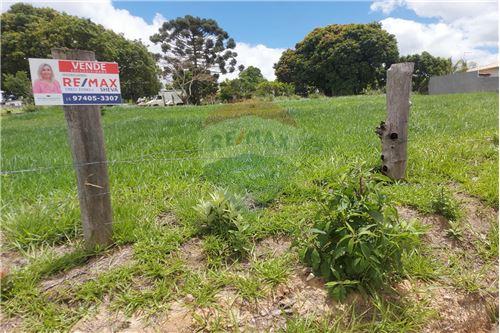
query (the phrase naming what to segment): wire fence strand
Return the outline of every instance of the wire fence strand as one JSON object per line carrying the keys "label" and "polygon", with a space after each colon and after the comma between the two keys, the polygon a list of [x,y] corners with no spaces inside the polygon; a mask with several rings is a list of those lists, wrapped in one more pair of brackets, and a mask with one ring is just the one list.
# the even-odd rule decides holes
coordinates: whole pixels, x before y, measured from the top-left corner
{"label": "wire fence strand", "polygon": [[[255,147],[262,148],[257,152],[264,151],[278,151],[278,154],[259,154],[259,156],[266,157],[291,156],[306,151],[299,148],[292,151],[284,148],[266,147],[259,144],[239,144],[241,145],[230,146],[221,148],[209,149],[198,148],[157,151],[153,153],[140,155],[138,158],[132,159],[98,161],[82,163],[67,163],[45,166],[33,166],[29,168],[13,170],[4,170],[0,171],[0,175],[8,175],[50,171],[56,169],[68,168],[69,167],[78,168],[92,165],[103,164],[113,165],[118,164],[133,164],[143,162],[161,161],[161,162],[193,160],[200,160],[223,159],[229,157],[209,156],[189,156],[177,157],[177,156],[161,158],[155,158],[164,155],[170,155],[186,153],[191,153],[204,154],[209,153],[224,154],[249,148]],[[307,153],[322,151],[323,147],[307,147]]]}

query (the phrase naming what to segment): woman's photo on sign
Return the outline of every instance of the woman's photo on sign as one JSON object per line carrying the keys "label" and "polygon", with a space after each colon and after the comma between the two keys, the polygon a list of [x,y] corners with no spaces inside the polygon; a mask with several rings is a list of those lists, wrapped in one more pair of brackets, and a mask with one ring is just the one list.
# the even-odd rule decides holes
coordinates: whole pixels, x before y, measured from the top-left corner
{"label": "woman's photo on sign", "polygon": [[61,94],[61,89],[59,83],[55,78],[54,73],[52,66],[46,63],[42,63],[38,68],[37,75],[38,73],[38,77],[33,83],[33,94]]}

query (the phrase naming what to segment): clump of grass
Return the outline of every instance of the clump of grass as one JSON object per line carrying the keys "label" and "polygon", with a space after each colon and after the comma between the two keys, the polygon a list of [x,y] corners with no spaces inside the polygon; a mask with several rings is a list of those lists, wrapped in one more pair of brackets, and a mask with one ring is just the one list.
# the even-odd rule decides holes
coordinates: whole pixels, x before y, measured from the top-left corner
{"label": "clump of grass", "polygon": [[207,262],[210,267],[218,267],[222,265],[229,252],[229,246],[227,242],[219,236],[213,235],[206,235],[203,240],[202,247],[207,259]]}
{"label": "clump of grass", "polygon": [[257,277],[253,276],[243,276],[237,275],[234,282],[236,288],[238,292],[244,299],[249,300],[253,300],[261,298],[265,295],[265,290],[263,287],[262,281]]}
{"label": "clump of grass", "polygon": [[450,221],[457,221],[460,216],[460,210],[459,205],[453,197],[449,191],[445,190],[442,186],[437,193],[433,195],[431,202],[431,207],[434,212],[441,215]]}
{"label": "clump of grass", "polygon": [[479,252],[485,257],[489,259],[492,258],[497,258],[499,253],[499,225],[497,219],[492,219],[490,223],[490,227],[486,236],[486,240],[478,242]]}
{"label": "clump of grass", "polygon": [[416,278],[424,280],[429,280],[434,279],[439,277],[439,267],[438,263],[434,260],[430,254],[430,249],[420,248],[422,249],[415,248],[414,250],[403,252],[402,259],[403,269],[407,277]]}
{"label": "clump of grass", "polygon": [[215,236],[209,243],[205,242],[206,248],[215,250],[225,252],[224,245],[220,242],[221,240],[227,244],[227,250],[232,254],[239,256],[245,255],[250,250],[250,240],[248,232],[248,224],[246,224],[242,215],[243,207],[241,199],[236,197],[226,191],[218,190],[210,194],[210,200],[201,201],[195,208],[199,215],[202,225],[202,232],[206,234]]}
{"label": "clump of grass", "polygon": [[463,234],[463,229],[462,225],[460,221],[451,220],[450,219],[448,223],[449,227],[447,230],[447,236],[458,240],[462,238]]}
{"label": "clump of grass", "polygon": [[254,262],[252,268],[257,274],[257,276],[272,286],[275,286],[286,281],[291,272],[292,263],[292,258],[289,254],[275,258],[271,258],[267,260]]}
{"label": "clump of grass", "polygon": [[431,201],[431,208],[433,212],[443,216],[448,220],[447,236],[451,238],[457,239],[461,239],[463,235],[463,227],[461,221],[459,220],[461,216],[460,211],[460,206],[457,201],[453,198],[452,194],[443,187],[441,187],[437,193],[433,194]]}

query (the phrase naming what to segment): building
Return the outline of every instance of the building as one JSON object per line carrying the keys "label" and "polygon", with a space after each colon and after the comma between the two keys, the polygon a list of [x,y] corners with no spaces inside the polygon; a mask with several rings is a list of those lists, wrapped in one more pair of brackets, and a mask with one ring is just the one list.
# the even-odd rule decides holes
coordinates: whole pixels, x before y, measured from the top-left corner
{"label": "building", "polygon": [[499,75],[499,65],[498,61],[488,65],[474,68],[467,71],[468,72],[473,72],[477,71],[479,76],[486,77],[498,77]]}
{"label": "building", "polygon": [[475,92],[499,92],[499,64],[497,62],[486,66],[482,66],[471,69],[466,72],[449,74],[449,75],[431,77],[429,83],[429,95],[440,94],[462,93]]}

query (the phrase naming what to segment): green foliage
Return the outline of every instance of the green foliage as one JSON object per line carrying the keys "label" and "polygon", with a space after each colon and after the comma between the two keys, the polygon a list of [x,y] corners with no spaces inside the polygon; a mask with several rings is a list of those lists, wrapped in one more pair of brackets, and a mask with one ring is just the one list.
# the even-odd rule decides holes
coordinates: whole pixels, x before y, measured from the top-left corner
{"label": "green foliage", "polygon": [[220,87],[218,97],[223,102],[236,102],[246,97],[244,92],[242,83],[240,79],[235,79],[231,80],[227,79],[220,83]]}
{"label": "green foliage", "polygon": [[227,79],[223,82],[220,85],[219,97],[221,101],[226,102],[235,102],[244,99],[249,99],[254,95],[258,85],[262,82],[266,81],[263,76],[261,72],[257,67],[250,66],[239,73],[239,77],[237,79],[229,80]]}
{"label": "green foliage", "polygon": [[414,73],[412,81],[413,91],[421,93],[428,93],[428,86],[430,77],[434,76],[450,74],[451,60],[449,59],[433,56],[427,52],[422,52],[422,54],[407,55],[400,58],[400,62],[414,62]]}
{"label": "green foliage", "polygon": [[30,100],[33,98],[32,91],[31,83],[29,77],[25,71],[18,71],[14,74],[16,75],[7,73],[3,75],[2,89],[9,93],[14,95],[18,97],[22,97]]}
{"label": "green foliage", "polygon": [[275,73],[279,81],[295,84],[297,94],[305,95],[311,87],[318,89],[327,96],[358,94],[368,87],[378,88],[385,85],[385,77],[386,69],[398,60],[398,51],[395,37],[385,31],[379,23],[371,23],[369,24],[351,24],[341,25],[337,24],[315,29],[306,36],[303,41],[296,44],[295,50],[288,50],[284,52],[275,67]]}
{"label": "green foliage", "polygon": [[293,84],[280,82],[276,81],[263,81],[257,85],[256,90],[256,95],[260,97],[269,97],[288,96],[292,96],[294,93],[294,88]]}
{"label": "green foliage", "polygon": [[291,272],[291,267],[293,266],[292,259],[291,255],[285,255],[278,257],[269,259],[253,263],[252,268],[257,274],[257,276],[272,286],[275,286],[286,281]]}
{"label": "green foliage", "polygon": [[164,75],[173,81],[174,87],[180,89],[186,97],[188,102],[199,105],[207,93],[202,86],[207,82],[215,82],[219,73],[224,74],[234,72],[236,64],[237,53],[232,51],[236,45],[233,39],[229,37],[228,33],[218,26],[217,22],[212,19],[206,19],[186,15],[186,16],[167,21],[160,27],[159,32],[150,37],[153,43],[161,45],[163,54],[161,57],[165,60]]}
{"label": "green foliage", "polygon": [[379,287],[390,278],[393,274],[402,272],[401,256],[405,251],[418,244],[418,233],[414,226],[398,219],[397,211],[379,190],[387,178],[383,176],[368,173],[360,167],[355,167],[340,175],[336,182],[327,183],[321,190],[318,199],[322,206],[317,215],[315,224],[311,231],[312,236],[303,254],[303,260],[313,268],[315,274],[320,275],[328,281],[326,285],[335,299],[342,299],[346,297],[348,291],[357,287],[363,289],[374,287]]}
{"label": "green foliage", "polygon": [[252,66],[250,66],[245,69],[239,73],[239,79],[241,80],[243,91],[245,95],[245,98],[250,98],[256,90],[259,83],[266,81],[261,72],[259,68]]}
{"label": "green foliage", "polygon": [[243,207],[240,199],[223,190],[218,190],[210,194],[210,199],[205,201],[201,201],[195,208],[201,219],[203,231],[208,234],[217,236],[228,244],[231,254],[241,255],[248,252],[250,245],[248,234],[248,226],[245,222],[241,213]]}
{"label": "green foliage", "polygon": [[431,207],[434,212],[443,216],[450,221],[455,221],[459,218],[460,214],[459,205],[453,197],[450,192],[443,187],[441,187],[437,193],[432,196],[431,203]]}
{"label": "green foliage", "polygon": [[35,112],[37,111],[37,107],[33,104],[27,104],[25,105],[24,105],[22,109],[24,113],[25,112]]}
{"label": "green foliage", "polygon": [[137,99],[138,97],[154,95],[159,91],[160,83],[157,77],[158,69],[154,58],[140,41],[129,41],[122,36],[111,31],[86,19],[68,15],[48,8],[36,8],[30,5],[19,3],[11,6],[9,10],[1,15],[1,27],[2,41],[1,50],[2,74],[13,74],[19,71],[29,72],[28,58],[46,58],[50,55],[52,47],[62,47],[95,51],[96,59],[103,61],[116,61],[120,66],[120,79],[122,95],[125,99]]}
{"label": "green foliage", "polygon": [[[266,203],[258,202],[258,208],[241,212],[245,218],[252,217],[249,234],[256,238],[279,234],[303,236],[319,205],[313,200],[318,189],[313,180],[338,178],[335,170],[350,160],[363,159],[370,165],[378,165],[379,141],[373,139],[373,127],[385,114],[385,96],[355,96],[332,99],[283,100],[268,106],[272,112],[262,112],[267,105],[246,106],[239,108],[238,104],[224,105],[223,119],[236,113],[252,122],[261,117],[274,129],[293,138],[293,133],[286,128],[303,131],[308,136],[300,136],[300,147],[286,152],[286,165],[275,159],[242,159],[237,162],[222,158],[214,166],[225,178],[221,184],[203,174],[205,165],[200,157],[213,156],[179,150],[198,150],[202,126],[213,125],[218,114],[213,106],[190,107],[152,108],[113,107],[107,110],[102,122],[106,132],[106,147],[109,160],[118,162],[109,165],[114,217],[114,241],[122,244],[133,243],[133,267],[114,267],[93,279],[76,286],[63,299],[53,296],[57,286],[45,292],[39,287],[40,275],[30,264],[22,274],[25,278],[8,295],[2,291],[2,309],[6,314],[21,317],[24,322],[18,331],[65,331],[107,297],[117,306],[136,305],[142,314],[157,306],[165,306],[189,293],[195,297],[193,306],[214,300],[222,285],[237,287],[212,275],[235,277],[225,271],[226,266],[194,273],[180,260],[168,260],[169,256],[179,259],[178,250],[193,234],[200,221],[193,207],[201,196],[208,197],[214,183],[229,187],[231,181],[235,193],[256,192],[266,189]],[[412,135],[406,181],[387,184],[379,189],[402,205],[411,206],[424,213],[432,212],[430,202],[442,184],[456,183],[460,190],[480,198],[487,207],[498,207],[498,93],[476,93],[433,96],[414,95],[409,131]],[[3,245],[13,247],[18,239],[31,256],[49,245],[82,238],[73,168],[67,140],[67,126],[59,107],[47,107],[35,112],[2,118],[2,170],[18,170],[49,166],[56,167],[38,172],[1,175]],[[437,281],[424,284],[454,287],[458,284],[472,290],[484,284],[494,271],[498,250],[498,222],[494,219],[486,240],[472,234],[477,248],[484,245],[480,260],[468,254],[455,259],[464,267],[448,274],[438,258],[441,251],[434,248],[403,253],[402,261],[405,277]],[[287,318],[297,318],[295,328],[287,326],[288,331],[343,332],[421,332],[426,321],[422,304],[413,298],[402,304],[389,297],[387,305],[367,309],[369,317],[346,310],[333,313],[346,317],[314,316],[309,325],[298,323],[306,317],[290,314]],[[266,291],[284,277],[271,264],[277,257],[264,263],[236,264],[232,268],[245,271],[244,276],[259,281]],[[50,259],[42,278],[82,264],[85,259],[65,256],[64,260]],[[207,235],[203,237],[205,253],[209,238],[218,238],[213,249],[219,248],[224,255],[213,254],[214,261],[227,254],[229,247],[223,238]],[[253,281],[240,283],[241,289],[251,297]],[[173,220],[158,219],[158,215],[167,211],[175,215]],[[483,261],[489,265],[484,272],[471,274]],[[293,126],[279,127],[274,120],[280,119]],[[231,123],[237,134],[243,123]],[[176,151],[175,160],[165,151]],[[200,277],[189,282],[189,277],[199,273]],[[171,299],[167,304],[163,302],[162,296]],[[219,312],[227,323],[227,314]],[[2,288],[9,285],[2,278]],[[7,225],[13,232],[5,233]]]}

